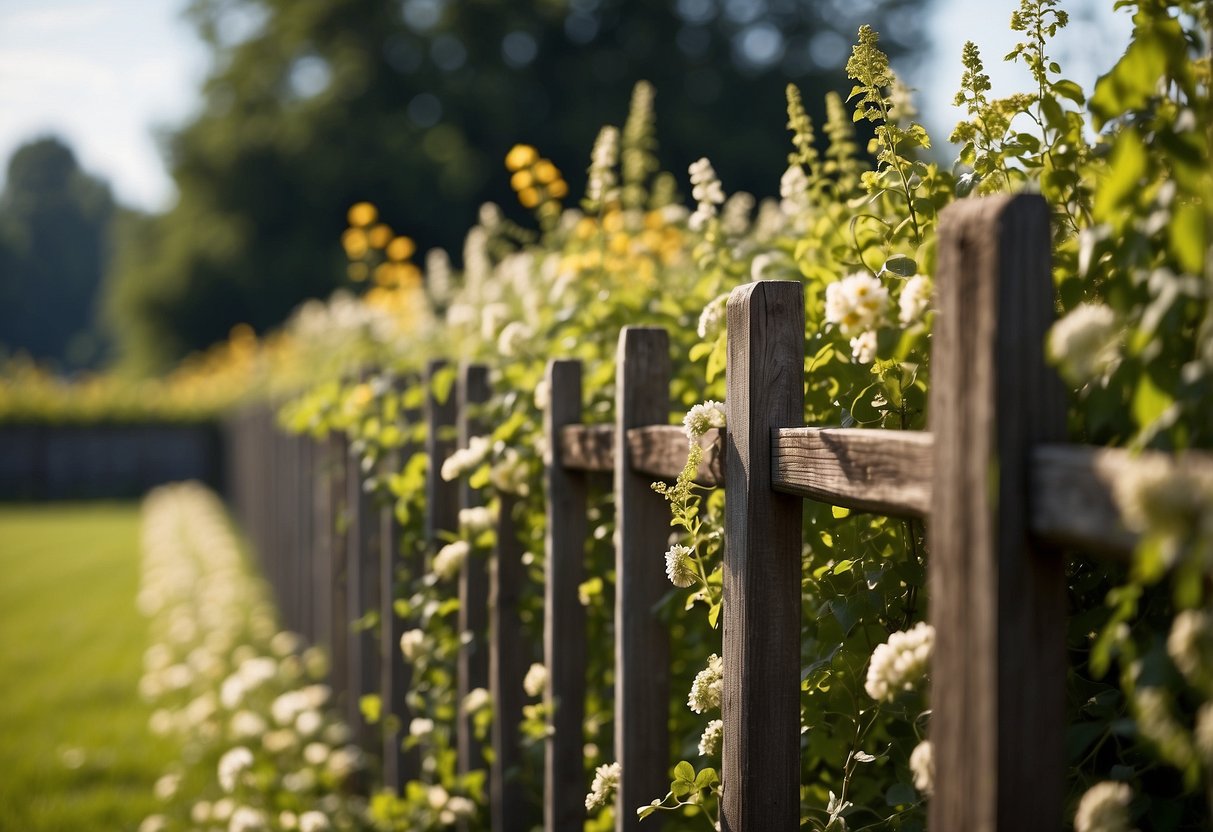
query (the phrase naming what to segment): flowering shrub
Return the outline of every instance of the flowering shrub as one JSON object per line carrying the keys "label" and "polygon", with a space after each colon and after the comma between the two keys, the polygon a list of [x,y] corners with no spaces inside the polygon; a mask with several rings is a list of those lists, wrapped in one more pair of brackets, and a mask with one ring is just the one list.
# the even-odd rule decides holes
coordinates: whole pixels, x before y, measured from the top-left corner
{"label": "flowering shrub", "polygon": [[[542,370],[549,355],[584,361],[587,421],[611,420],[616,333],[625,323],[666,325],[676,360],[671,395],[688,434],[688,465],[675,483],[655,486],[670,502],[674,535],[664,556],[671,588],[660,610],[672,632],[672,684],[688,705],[673,717],[676,761],[668,794],[627,812],[671,811],[715,822],[718,791],[721,571],[724,492],[694,485],[706,431],[724,426],[725,300],[731,287],[756,279],[799,279],[805,284],[805,423],[915,430],[925,428],[937,217],[956,198],[1031,188],[1044,193],[1054,212],[1054,262],[1060,314],[1047,350],[1072,392],[1071,432],[1078,441],[1178,451],[1213,445],[1213,279],[1210,275],[1209,66],[1207,5],[1134,3],[1136,32],[1127,52],[1089,93],[1064,77],[1049,53],[1051,38],[1068,20],[1054,0],[1024,0],[1010,23],[1024,37],[1007,58],[1025,65],[1034,83],[1030,92],[993,100],[978,47],[963,49],[957,165],[943,168],[925,154],[932,144],[870,27],[862,27],[848,65],[854,114],[832,93],[820,136],[794,87],[787,90],[791,150],[778,201],[731,195],[706,158],[689,167],[693,214],[677,202],[675,177],[658,170],[650,88],[639,85],[624,129],[604,127],[590,157],[588,193],[579,210],[563,206],[568,185],[536,149],[521,144],[505,160],[519,199],[536,211],[539,232],[517,227],[488,205],[468,235],[460,274],[443,254],[427,255],[424,281],[398,280],[386,288],[425,308],[406,317],[401,303],[378,293],[365,307],[369,322],[343,370],[374,362],[405,381],[403,393],[385,378],[317,383],[282,412],[295,430],[346,433],[372,488],[393,497],[409,553],[423,552],[423,455],[405,460],[398,471],[377,471],[386,450],[419,438],[401,416],[430,393],[445,400],[454,375],[440,372],[429,389],[416,380],[425,359],[446,354],[492,363],[495,395],[479,414],[492,431],[440,464],[443,475],[486,490],[488,505],[461,518],[459,533],[428,554],[425,574],[401,576],[397,613],[412,622],[400,648],[415,669],[408,743],[426,749],[422,779],[373,800],[372,813],[380,828],[436,828],[484,809],[482,780],[455,775],[451,728],[455,714],[484,702],[455,700],[453,665],[459,649],[453,575],[492,546],[492,512],[515,510],[529,579],[520,617],[533,645],[539,644],[543,566],[542,413],[550,405]],[[1166,483],[1144,466],[1119,491],[1127,521],[1142,541],[1129,569],[1076,560],[1071,564],[1071,807],[1078,828],[1125,828],[1147,814],[1177,825],[1207,814],[1199,792],[1213,780],[1213,695],[1206,607],[1213,554],[1213,487],[1194,471]],[[927,607],[923,524],[808,503],[805,510],[801,676],[802,826],[817,828],[917,828],[934,783],[927,697],[932,630],[922,622]],[[611,642],[610,509],[599,499],[592,507],[591,579],[581,587],[591,646],[584,771],[592,829],[611,826],[610,794],[620,774],[610,746]],[[404,252],[374,254],[373,225],[350,258],[403,265]],[[524,725],[535,772],[545,713],[532,704]],[[858,152],[855,121],[871,129],[870,162]],[[372,224],[363,208],[350,228]]]}
{"label": "flowering shrub", "polygon": [[147,649],[140,693],[156,705],[149,726],[154,733],[176,737],[182,757],[155,785],[164,809],[144,820],[139,832],[197,829],[251,830],[355,830],[367,828],[365,799],[356,797],[351,783],[364,765],[361,751],[349,743],[349,729],[330,711],[330,689],[317,681],[325,673],[324,659],[313,647],[304,651],[298,635],[276,629],[273,610],[246,565],[217,496],[196,483],[160,487],[144,501],[142,533],[143,565],[139,606],[160,638]]}

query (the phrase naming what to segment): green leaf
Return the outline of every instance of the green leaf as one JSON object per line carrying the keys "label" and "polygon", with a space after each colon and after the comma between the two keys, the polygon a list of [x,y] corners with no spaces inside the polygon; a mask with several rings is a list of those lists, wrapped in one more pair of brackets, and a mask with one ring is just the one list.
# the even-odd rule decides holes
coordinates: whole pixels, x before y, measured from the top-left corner
{"label": "green leaf", "polygon": [[1206,246],[1206,217],[1200,206],[1189,203],[1183,203],[1176,208],[1168,228],[1171,248],[1181,268],[1188,273],[1199,274],[1203,268]]}
{"label": "green leaf", "polygon": [[842,519],[847,517],[851,514],[850,509],[838,506],[831,506],[831,510],[832,516],[836,519]]}
{"label": "green leaf", "polygon": [[843,574],[850,571],[855,561],[848,559],[844,559],[836,564],[832,570],[834,574]]}
{"label": "green leaf", "polygon": [[1096,193],[1094,204],[1094,212],[1097,219],[1111,221],[1122,205],[1131,201],[1140,188],[1140,182],[1147,169],[1147,150],[1137,131],[1126,128],[1117,139],[1111,158],[1108,177],[1101,184]]}
{"label": "green leaf", "polygon": [[1052,85],[1052,91],[1057,95],[1061,96],[1070,100],[1081,106],[1085,103],[1085,96],[1080,85],[1072,81],[1063,79],[1056,82]]}
{"label": "green leaf", "polygon": [[884,264],[882,270],[894,273],[904,277],[910,277],[917,274],[918,266],[915,260],[908,256],[899,254],[887,259]]}
{"label": "green leaf", "polygon": [[445,365],[436,371],[431,378],[430,389],[437,403],[445,404],[448,399],[456,378],[456,367],[452,365]]}
{"label": "green leaf", "polygon": [[681,781],[689,783],[693,786],[695,782],[696,774],[695,770],[692,764],[686,761],[681,761],[675,766],[674,773],[675,782]]}
{"label": "green leaf", "polygon": [[894,806],[911,804],[918,801],[918,793],[911,785],[899,782],[891,786],[885,793],[885,798],[887,806]]}
{"label": "green leaf", "polygon": [[1148,373],[1142,375],[1133,396],[1132,405],[1132,411],[1135,423],[1141,428],[1145,428],[1151,425],[1169,409],[1174,401],[1171,395],[1154,384]]}
{"label": "green leaf", "polygon": [[1095,126],[1098,130],[1107,121],[1132,110],[1142,109],[1154,94],[1167,66],[1166,46],[1160,38],[1138,31],[1124,54],[1110,72],[1098,79],[1089,106],[1095,118]]}
{"label": "green leaf", "polygon": [[379,694],[368,694],[360,697],[359,706],[361,712],[363,716],[369,724],[374,724],[378,723],[381,717],[382,709],[382,702]]}
{"label": "green leaf", "polygon": [[726,337],[718,337],[708,358],[707,366],[705,371],[706,381],[710,384],[721,373],[725,371],[727,363],[727,348]]}
{"label": "green leaf", "polygon": [[690,361],[694,362],[699,360],[710,353],[714,347],[714,343],[704,341],[697,343],[691,347],[688,353],[688,357]]}

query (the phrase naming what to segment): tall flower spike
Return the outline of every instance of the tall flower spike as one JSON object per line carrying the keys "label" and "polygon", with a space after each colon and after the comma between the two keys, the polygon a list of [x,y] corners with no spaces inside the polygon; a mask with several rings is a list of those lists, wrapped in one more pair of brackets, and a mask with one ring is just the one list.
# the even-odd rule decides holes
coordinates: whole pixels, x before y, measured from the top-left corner
{"label": "tall flower spike", "polygon": [[655,154],[657,148],[654,105],[655,90],[648,81],[639,81],[634,87],[627,120],[623,129],[621,161],[623,184],[622,201],[625,208],[643,209],[646,201],[646,182],[649,176],[658,170],[659,164]]}
{"label": "tall flower spike", "polygon": [[584,207],[588,213],[596,213],[604,209],[606,204],[618,198],[616,167],[619,156],[619,130],[614,126],[606,125],[600,131],[595,141],[588,170],[587,192]]}

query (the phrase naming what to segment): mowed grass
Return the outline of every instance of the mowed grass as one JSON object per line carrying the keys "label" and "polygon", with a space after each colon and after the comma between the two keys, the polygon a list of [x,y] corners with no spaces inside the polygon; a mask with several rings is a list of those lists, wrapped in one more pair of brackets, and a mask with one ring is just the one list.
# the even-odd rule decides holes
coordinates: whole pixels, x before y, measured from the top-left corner
{"label": "mowed grass", "polygon": [[151,787],[175,754],[169,742],[152,737],[146,726],[151,709],[137,695],[143,652],[148,643],[147,624],[134,607],[139,578],[138,506],[134,504],[0,505],[0,829],[4,832],[136,830],[143,817],[156,809]]}

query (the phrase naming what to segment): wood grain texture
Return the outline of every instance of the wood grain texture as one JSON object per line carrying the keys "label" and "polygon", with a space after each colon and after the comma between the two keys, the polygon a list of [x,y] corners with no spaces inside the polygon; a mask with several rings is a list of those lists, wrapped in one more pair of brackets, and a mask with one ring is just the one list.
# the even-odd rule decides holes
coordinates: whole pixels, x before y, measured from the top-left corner
{"label": "wood grain texture", "polygon": [[[380,535],[380,641],[381,673],[380,688],[384,718],[383,729],[383,781],[385,787],[402,795],[405,782],[418,778],[420,774],[420,754],[417,748],[402,750],[402,740],[412,719],[412,714],[407,702],[407,694],[412,682],[412,668],[403,659],[400,648],[400,639],[407,628],[406,621],[395,612],[397,587],[402,578],[419,575],[424,566],[416,556],[407,559],[402,549],[402,529],[395,515],[394,501],[388,498],[379,509]],[[389,450],[383,461],[383,474],[389,475],[399,471],[418,449],[411,441],[400,447]],[[414,410],[403,413],[399,425],[407,435],[421,415]],[[393,382],[393,392],[398,393],[405,389],[404,381]]]}
{"label": "wood grain texture", "polygon": [[[465,559],[459,575],[459,630],[463,637],[457,664],[457,689],[459,703],[474,689],[489,687],[489,655],[488,636],[489,614],[489,566],[487,558],[474,555]],[[458,443],[460,448],[467,448],[471,438],[488,432],[479,411],[491,394],[488,367],[478,364],[465,364],[460,369],[456,392],[458,403]],[[476,737],[472,716],[464,714],[461,707],[457,725],[457,739],[459,771],[464,774],[484,767],[483,743]],[[484,495],[463,477],[458,480],[459,508],[468,508],[484,505]],[[446,456],[431,459],[431,465],[439,471]]]}
{"label": "wood grain texture", "polygon": [[559,360],[549,362],[546,373],[551,400],[543,421],[549,452],[545,462],[545,508],[546,512],[544,606],[544,660],[549,677],[544,699],[549,711],[549,733],[545,741],[544,832],[560,832],[584,827],[584,793],[587,789],[584,752],[584,721],[586,686],[586,616],[579,599],[579,586],[585,579],[586,548],[589,537],[587,514],[587,473],[567,465],[564,443],[558,441],[567,426],[579,423],[582,416],[582,367],[579,361]]}
{"label": "wood grain texture", "polygon": [[838,506],[887,515],[921,517],[928,513],[931,499],[931,472],[933,461],[933,435],[924,432],[833,428],[781,428],[772,447],[772,485],[778,491]]}
{"label": "wood grain texture", "polygon": [[[617,455],[614,470],[614,494],[616,514],[616,576],[615,609],[616,652],[614,730],[616,758],[623,768],[616,803],[616,832],[659,829],[659,813],[641,824],[635,809],[665,794],[669,788],[668,714],[669,704],[669,636],[653,610],[669,586],[664,573],[664,554],[670,532],[669,511],[664,498],[651,489],[651,478],[634,470],[626,453]],[[615,448],[627,448],[626,433],[631,428],[665,423],[668,419],[670,370],[668,334],[661,328],[626,327],[621,331],[617,355]]]}
{"label": "wood grain texture", "polygon": [[601,425],[570,424],[562,425],[558,433],[559,456],[565,469],[588,472],[612,472],[614,465],[614,425]]}
{"label": "wood grain texture", "polygon": [[[682,425],[659,424],[629,429],[626,435],[630,464],[634,470],[649,477],[672,481],[680,474],[687,461],[688,451],[688,441]],[[724,471],[725,445],[721,430],[711,429],[700,438],[699,443],[705,450],[703,460],[698,468],[695,481],[703,486],[723,486],[725,481]]]}
{"label": "wood grain texture", "polygon": [[722,701],[723,721],[721,826],[727,832],[769,832],[797,829],[799,822],[800,572],[802,499],[772,490],[772,437],[777,428],[798,426],[803,418],[804,298],[800,282],[760,281],[735,288],[728,302],[726,539],[724,565],[723,650],[724,674]]}
{"label": "wood grain texture", "polygon": [[377,756],[380,750],[379,729],[364,718],[360,704],[362,697],[379,692],[378,644],[373,631],[354,626],[369,611],[378,607],[379,599],[379,555],[377,543],[378,522],[371,504],[372,497],[364,488],[365,478],[361,468],[361,453],[347,454],[346,487],[347,515],[347,604],[343,623],[348,639],[347,654],[350,694],[347,701],[348,724],[354,732],[357,744],[364,750]]}
{"label": "wood grain texture", "polygon": [[490,571],[489,682],[492,704],[491,746],[494,752],[489,778],[491,827],[495,832],[527,832],[532,829],[538,813],[528,800],[521,775],[525,759],[520,742],[520,725],[525,698],[523,684],[531,657],[519,613],[519,605],[526,574],[522,561],[526,548],[519,536],[523,531],[517,515],[526,508],[516,496],[501,493],[496,526],[497,542]]}
{"label": "wood grain texture", "polygon": [[328,590],[326,608],[331,681],[338,707],[342,707],[348,702],[350,690],[347,659],[348,640],[345,613],[347,606],[346,562],[347,558],[347,539],[344,533],[347,511],[346,488],[346,459],[348,454],[346,438],[333,432],[329,438],[330,456],[329,515],[332,519],[328,564],[330,571],[321,586],[322,591]]}
{"label": "wood grain texture", "polygon": [[931,699],[936,788],[929,809],[931,829],[976,831],[1061,829],[1064,784],[1065,590],[1062,558],[1034,543],[1029,529],[1033,500],[1030,463],[1033,445],[1065,438],[1065,406],[1061,386],[1044,365],[1043,342],[1053,316],[1048,207],[1038,195],[961,200],[941,215],[930,408],[931,430],[937,439],[929,537],[929,585],[935,637]]}

